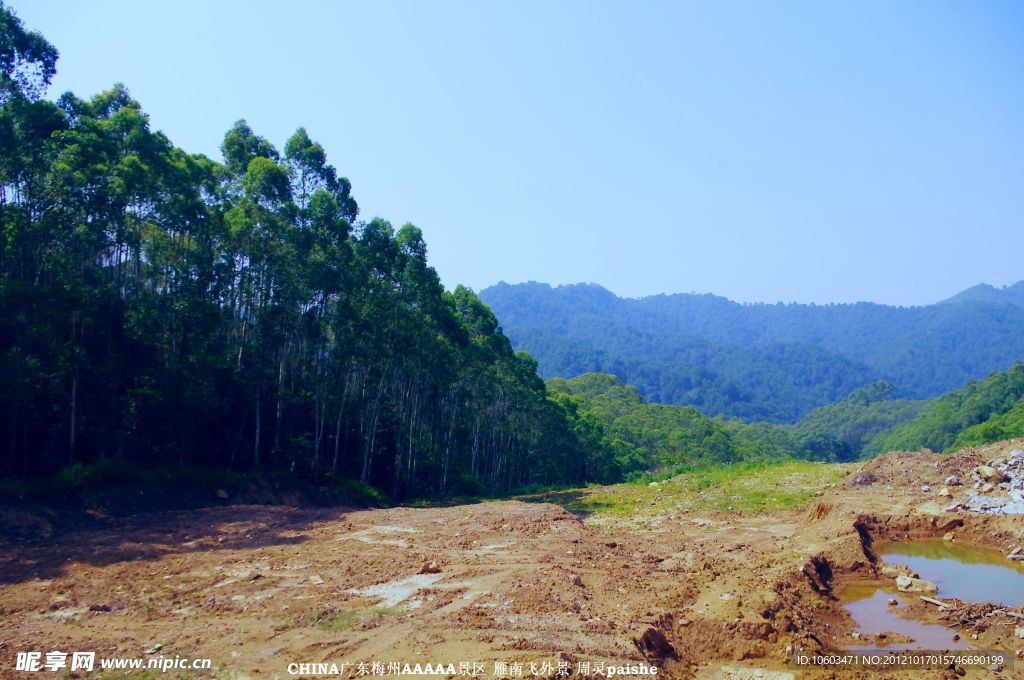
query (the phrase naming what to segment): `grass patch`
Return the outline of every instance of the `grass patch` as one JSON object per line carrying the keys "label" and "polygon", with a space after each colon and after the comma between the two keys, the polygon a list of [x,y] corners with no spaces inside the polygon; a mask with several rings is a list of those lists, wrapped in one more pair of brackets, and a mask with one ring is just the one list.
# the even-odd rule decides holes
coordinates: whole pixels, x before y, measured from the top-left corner
{"label": "grass patch", "polygon": [[319,629],[327,631],[333,631],[337,632],[350,630],[358,621],[358,617],[355,611],[349,610],[342,610],[327,618],[321,618],[317,620],[316,624]]}
{"label": "grass patch", "polygon": [[406,613],[405,610],[399,607],[381,606],[376,606],[369,610],[371,614],[383,617],[396,617]]}
{"label": "grass patch", "polygon": [[748,462],[714,466],[690,471],[656,483],[638,481],[598,488],[543,494],[528,499],[559,504],[572,512],[591,516],[615,518],[643,517],[708,510],[730,510],[746,513],[761,513],[798,507],[821,495],[829,485],[838,483],[856,464],[828,464],[806,461],[784,460],[765,462]]}

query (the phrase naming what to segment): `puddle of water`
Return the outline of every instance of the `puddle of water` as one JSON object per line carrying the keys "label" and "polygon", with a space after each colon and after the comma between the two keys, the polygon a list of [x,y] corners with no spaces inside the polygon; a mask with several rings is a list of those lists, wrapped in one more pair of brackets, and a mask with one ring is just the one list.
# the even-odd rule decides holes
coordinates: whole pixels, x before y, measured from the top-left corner
{"label": "puddle of water", "polygon": [[887,562],[905,564],[918,573],[921,578],[934,582],[939,588],[938,597],[956,598],[966,601],[990,602],[1014,607],[1024,605],[1024,565],[1006,559],[1005,555],[998,551],[967,547],[932,541],[882,543],[875,548]]}
{"label": "puddle of water", "polygon": [[[896,612],[907,603],[901,596],[874,586],[851,586],[843,591],[844,606],[850,613],[857,625],[857,632],[867,638],[846,647],[847,650],[868,652],[889,649],[966,649],[970,646],[963,640],[953,641],[954,631],[939,625],[925,623],[912,619],[902,618]],[[897,637],[890,645],[875,642],[872,636],[881,633],[893,633],[910,638],[913,642],[901,642]],[[899,603],[896,607],[889,606],[887,602],[890,597],[895,597]]]}
{"label": "puddle of water", "polygon": [[[887,562],[904,564],[939,587],[937,597],[1003,604],[1007,606],[1024,605],[1024,566],[1009,560],[999,551],[974,548],[934,541],[885,542],[876,546],[876,550]],[[895,640],[888,646],[901,649],[963,649],[971,647],[962,640],[953,641],[954,631],[943,626],[900,617],[897,612],[916,594],[904,595],[897,592],[894,587],[853,586],[842,592],[845,607],[857,624],[857,631],[867,639],[846,648],[851,651],[875,651],[886,648],[884,641],[880,644],[871,637],[879,633],[894,633],[911,638],[913,643],[905,643]],[[897,598],[898,604],[895,608],[887,605],[890,597]]]}

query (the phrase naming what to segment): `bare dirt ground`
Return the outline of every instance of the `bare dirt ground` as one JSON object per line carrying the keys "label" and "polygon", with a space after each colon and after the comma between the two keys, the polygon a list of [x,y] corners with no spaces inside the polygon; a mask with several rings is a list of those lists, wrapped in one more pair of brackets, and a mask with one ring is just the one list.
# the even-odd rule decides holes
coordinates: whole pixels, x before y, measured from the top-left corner
{"label": "bare dirt ground", "polygon": [[[1024,544],[1024,518],[944,510],[969,487],[954,487],[952,498],[936,497],[944,478],[954,473],[968,479],[972,468],[1022,445],[1020,441],[950,455],[893,453],[859,467],[844,467],[826,476],[811,500],[795,508],[765,512],[694,507],[673,491],[674,480],[644,490],[636,511],[623,515],[566,511],[566,495],[438,508],[312,510],[278,506],[234,506],[133,516],[67,531],[50,531],[45,519],[8,512],[0,521],[21,527],[21,536],[0,544],[0,677],[77,677],[69,672],[16,673],[13,661],[18,651],[93,650],[100,656],[142,657],[159,642],[161,655],[213,659],[210,671],[168,671],[139,677],[286,678],[292,663],[336,663],[346,676],[359,677],[359,663],[485,663],[485,677],[494,677],[495,662],[523,665],[523,678],[563,662],[576,674],[579,662],[658,665],[660,677],[744,678],[827,677],[959,677],[954,670],[898,672],[792,670],[787,664],[792,649],[835,650],[851,643],[852,624],[836,595],[846,583],[884,581],[872,544],[887,539],[938,538],[952,531],[960,544],[1006,549]],[[1017,651],[1024,643],[1014,633],[1024,622],[982,603],[942,612],[922,601],[911,609],[921,619],[955,626],[980,649]],[[970,670],[967,677],[1024,677],[1024,661],[1002,671]],[[576,492],[579,496],[618,492],[614,488]]]}

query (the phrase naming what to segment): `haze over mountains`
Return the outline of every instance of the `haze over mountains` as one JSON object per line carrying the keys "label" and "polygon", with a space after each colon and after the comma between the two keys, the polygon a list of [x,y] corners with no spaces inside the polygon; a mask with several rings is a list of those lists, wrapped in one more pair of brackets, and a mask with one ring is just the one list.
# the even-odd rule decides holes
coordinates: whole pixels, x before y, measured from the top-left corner
{"label": "haze over mountains", "polygon": [[597,284],[579,284],[554,287],[542,283],[498,284],[480,292],[481,298],[492,308],[515,347],[533,354],[544,377],[571,377],[588,372],[613,373],[651,402],[692,405],[708,415],[724,415],[749,421],[794,422],[815,408],[840,400],[858,388],[880,379],[894,384],[893,398],[920,399],[943,394],[1024,358],[1024,281],[1002,288],[980,284],[932,306],[896,307],[872,303],[819,305],[793,304],[741,304],[710,294],[659,295],[636,299],[620,298]]}

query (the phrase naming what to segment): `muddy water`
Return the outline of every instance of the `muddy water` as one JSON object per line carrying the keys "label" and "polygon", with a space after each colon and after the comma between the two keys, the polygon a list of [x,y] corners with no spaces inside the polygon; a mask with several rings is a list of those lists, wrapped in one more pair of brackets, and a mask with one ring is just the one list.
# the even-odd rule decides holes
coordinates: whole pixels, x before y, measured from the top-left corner
{"label": "muddy water", "polygon": [[877,545],[877,550],[888,563],[904,564],[919,573],[920,577],[933,582],[939,587],[938,597],[957,598],[964,601],[988,602],[1016,607],[1024,604],[1024,567],[1021,563],[1008,560],[1004,554],[998,551],[966,547],[937,542],[912,541]]}
{"label": "muddy water", "polygon": [[[903,618],[897,614],[907,603],[903,595],[873,586],[855,586],[846,589],[842,594],[847,609],[856,623],[861,639],[846,647],[851,651],[874,651],[888,648],[895,649],[964,649],[970,646],[962,640],[953,640],[954,631],[940,625],[928,624],[913,619]],[[889,606],[887,601],[891,596],[899,601],[896,607]],[[887,639],[875,641],[874,636],[881,633],[887,634]]]}
{"label": "muddy water", "polygon": [[[965,547],[939,542],[916,541],[879,544],[875,549],[887,562],[907,565],[925,579],[933,582],[940,588],[937,597],[956,598],[966,601],[990,602],[1013,606],[1024,604],[1024,565],[1007,560],[1005,555],[997,551]],[[901,617],[898,612],[907,605],[908,598],[917,598],[918,594],[906,595],[898,592],[893,583],[891,587],[855,586],[842,591],[844,606],[855,621],[860,638],[847,647],[850,651],[874,651],[887,648],[900,649],[964,649],[970,646],[962,640],[953,640],[954,631],[945,627]],[[899,601],[895,607],[888,604],[889,597]],[[879,633],[887,634],[884,639],[874,638]]]}

